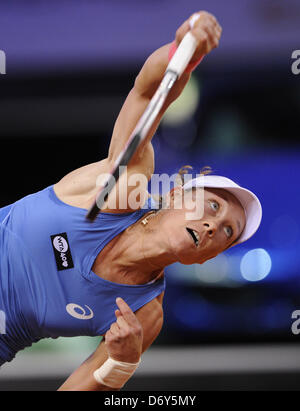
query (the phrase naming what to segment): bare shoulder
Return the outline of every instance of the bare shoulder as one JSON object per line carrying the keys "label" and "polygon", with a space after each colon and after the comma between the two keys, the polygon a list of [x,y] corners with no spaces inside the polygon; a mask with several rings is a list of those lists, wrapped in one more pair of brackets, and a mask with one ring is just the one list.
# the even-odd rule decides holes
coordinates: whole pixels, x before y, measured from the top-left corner
{"label": "bare shoulder", "polygon": [[[99,187],[97,183],[98,178],[111,172],[114,162],[112,159],[106,158],[98,162],[92,163],[77,169],[69,173],[54,185],[54,191],[60,200],[72,206],[88,209],[93,203],[99,191]],[[128,198],[136,186],[129,184],[129,177],[132,175],[143,175],[147,178],[140,183],[140,191],[147,191],[147,183],[151,178],[154,171],[154,151],[151,143],[149,143],[142,152],[139,152],[134,155],[127,169],[127,173],[124,172],[117,184],[114,196],[115,199],[112,203],[118,204],[120,194],[124,195]],[[121,209],[117,206],[113,209],[106,209],[107,212],[127,212],[132,210],[129,208]],[[141,156],[143,156],[143,161],[141,161]]]}
{"label": "bare shoulder", "polygon": [[108,173],[110,170],[110,164],[107,158],[98,162],[92,163],[77,169],[64,176],[59,182],[54,185],[54,189],[57,196],[64,202],[70,205],[85,208],[89,208],[91,202],[94,199],[97,192],[97,178],[102,174]]}

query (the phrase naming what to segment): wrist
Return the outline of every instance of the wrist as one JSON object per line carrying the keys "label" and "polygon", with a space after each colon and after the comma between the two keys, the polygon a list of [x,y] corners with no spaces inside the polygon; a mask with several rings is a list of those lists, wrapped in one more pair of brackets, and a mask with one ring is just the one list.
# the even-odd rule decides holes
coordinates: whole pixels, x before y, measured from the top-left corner
{"label": "wrist", "polygon": [[134,373],[141,361],[141,357],[136,363],[131,363],[118,361],[109,357],[101,367],[94,371],[93,376],[97,382],[108,387],[118,389],[122,388]]}
{"label": "wrist", "polygon": [[139,363],[141,356],[142,355],[138,355],[126,356],[126,360],[124,357],[124,355],[120,356],[114,354],[114,355],[109,354],[109,358],[110,358],[116,361],[121,362],[134,364]]}

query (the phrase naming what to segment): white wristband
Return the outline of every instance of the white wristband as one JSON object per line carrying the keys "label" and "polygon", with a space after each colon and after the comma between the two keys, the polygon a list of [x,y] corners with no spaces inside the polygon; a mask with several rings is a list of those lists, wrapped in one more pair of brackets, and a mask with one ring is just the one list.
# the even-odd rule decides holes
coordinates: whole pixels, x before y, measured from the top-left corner
{"label": "white wristband", "polygon": [[138,363],[129,363],[117,361],[109,357],[103,365],[93,373],[94,377],[97,382],[112,388],[122,388],[129,379],[133,374],[141,362],[141,358]]}

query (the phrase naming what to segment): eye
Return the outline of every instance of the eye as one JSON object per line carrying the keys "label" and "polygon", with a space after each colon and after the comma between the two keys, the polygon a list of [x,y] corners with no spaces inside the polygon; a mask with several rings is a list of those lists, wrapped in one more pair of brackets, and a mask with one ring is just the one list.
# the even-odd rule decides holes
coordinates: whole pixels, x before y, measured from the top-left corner
{"label": "eye", "polygon": [[216,212],[219,210],[219,203],[215,201],[210,201],[210,205],[212,209]]}
{"label": "eye", "polygon": [[224,226],[224,230],[227,237],[230,238],[233,234],[233,230],[230,226],[226,226],[225,228]]}

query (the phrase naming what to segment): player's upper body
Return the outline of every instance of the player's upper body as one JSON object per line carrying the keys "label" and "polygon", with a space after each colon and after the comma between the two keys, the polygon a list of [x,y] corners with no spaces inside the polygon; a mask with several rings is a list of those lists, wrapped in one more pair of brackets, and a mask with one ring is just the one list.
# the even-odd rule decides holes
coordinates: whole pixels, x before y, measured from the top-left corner
{"label": "player's upper body", "polygon": [[[155,51],[148,59],[137,77],[116,121],[107,158],[74,171],[53,186],[21,200],[8,209],[1,230],[2,251],[6,253],[2,269],[13,273],[18,282],[19,292],[15,290],[14,281],[10,275],[3,276],[1,285],[6,294],[1,296],[7,307],[14,307],[7,318],[24,323],[23,329],[16,328],[13,332],[22,341],[60,335],[100,335],[106,333],[113,319],[114,298],[124,289],[124,300],[129,302],[143,328],[142,353],[149,347],[160,331],[163,319],[162,302],[164,287],[163,268],[176,261],[186,264],[202,263],[228,248],[241,236],[246,224],[246,215],[240,202],[228,191],[213,188],[205,190],[205,206],[203,218],[189,227],[193,234],[187,232],[184,208],[180,210],[172,208],[182,191],[179,187],[169,195],[171,208],[151,214],[148,210],[132,209],[129,204],[124,208],[119,206],[119,197],[126,188],[128,199],[134,188],[126,184],[122,175],[112,195],[116,200],[117,207],[103,211],[94,224],[84,221],[85,214],[96,198],[99,188],[96,183],[99,175],[109,172],[162,79],[168,63],[169,44]],[[184,72],[180,79],[176,82],[147,137],[128,165],[127,175],[142,174],[149,180],[154,172],[154,155],[151,139],[166,109],[181,94],[191,75]],[[215,18],[207,13],[201,12],[192,32],[198,44],[192,62],[217,47],[221,33],[221,29]],[[100,389],[92,378],[92,372],[108,358],[105,346],[102,342],[93,355],[69,377],[61,389]],[[189,29],[189,24],[186,20],[176,33],[177,46]],[[146,214],[150,221],[145,225],[140,222]],[[147,186],[139,188],[146,192]],[[20,292],[23,286],[24,295]],[[199,234],[196,242],[195,234]]]}
{"label": "player's upper body", "polygon": [[91,336],[100,336],[105,334],[115,320],[116,298],[122,297],[134,312],[161,294],[165,287],[164,278],[145,285],[121,285],[102,278],[93,272],[94,261],[104,248],[113,239],[141,218],[150,209],[142,209],[126,214],[100,213],[93,224],[85,219],[86,210],[63,203],[56,195],[52,185],[39,192],[32,194],[1,210],[0,269],[0,308],[6,315],[6,333],[0,335],[0,362],[10,361],[19,350],[42,338],[64,336],[68,337],[84,335]]}

